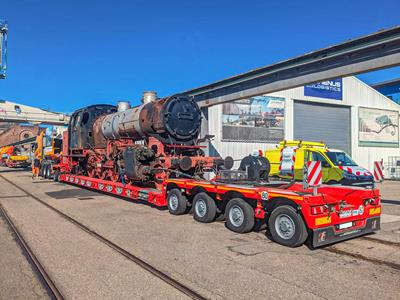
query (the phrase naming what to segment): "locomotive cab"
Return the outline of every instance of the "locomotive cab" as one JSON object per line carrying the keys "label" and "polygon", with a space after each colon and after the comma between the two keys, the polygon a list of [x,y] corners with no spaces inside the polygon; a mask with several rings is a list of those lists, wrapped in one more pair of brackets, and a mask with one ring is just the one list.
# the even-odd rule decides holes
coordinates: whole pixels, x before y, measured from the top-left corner
{"label": "locomotive cab", "polygon": [[93,132],[93,124],[96,119],[100,116],[106,114],[110,114],[116,112],[117,110],[116,106],[108,105],[93,105],[88,107],[75,111],[71,117],[69,127],[69,141],[70,149],[79,149],[88,148],[94,145]]}

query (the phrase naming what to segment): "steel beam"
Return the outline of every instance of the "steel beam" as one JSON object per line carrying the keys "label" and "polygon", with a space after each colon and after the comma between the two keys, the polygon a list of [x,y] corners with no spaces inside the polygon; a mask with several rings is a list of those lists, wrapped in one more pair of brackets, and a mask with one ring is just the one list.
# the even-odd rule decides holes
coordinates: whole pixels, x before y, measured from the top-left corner
{"label": "steel beam", "polygon": [[69,122],[69,116],[61,113],[56,113],[41,109],[3,100],[0,100],[0,122],[26,123],[40,124],[59,125],[67,125]]}
{"label": "steel beam", "polygon": [[210,106],[234,100],[293,88],[316,82],[363,73],[376,70],[400,65],[400,26],[381,31],[320,50],[268,66],[257,69],[207,85],[184,92],[186,94],[193,96],[200,106]]}
{"label": "steel beam", "polygon": [[387,81],[374,84],[371,85],[372,87],[380,92],[385,95],[400,93],[400,78],[396,78],[398,79],[395,79]]}
{"label": "steel beam", "polygon": [[36,137],[32,137],[30,138],[16,142],[3,146],[3,147],[10,146],[19,146],[23,145],[32,144],[36,142]]}

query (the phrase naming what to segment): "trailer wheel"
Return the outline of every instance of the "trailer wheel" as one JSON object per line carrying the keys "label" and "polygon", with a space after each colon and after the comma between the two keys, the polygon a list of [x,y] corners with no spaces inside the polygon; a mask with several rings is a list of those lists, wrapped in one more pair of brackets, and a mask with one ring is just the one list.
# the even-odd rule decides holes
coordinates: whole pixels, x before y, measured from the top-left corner
{"label": "trailer wheel", "polygon": [[171,189],[168,193],[167,199],[169,212],[174,215],[181,215],[185,213],[187,208],[187,198],[183,195],[182,194],[180,190],[175,188],[176,189]]}
{"label": "trailer wheel", "polygon": [[217,213],[215,220],[218,221],[225,221],[225,213],[221,212],[222,213]]}
{"label": "trailer wheel", "polygon": [[209,223],[215,220],[217,207],[216,206],[214,199],[213,199],[207,194],[203,192],[201,192],[196,195],[193,200],[193,216],[195,220],[204,223]]}
{"label": "trailer wheel", "polygon": [[39,176],[42,177],[44,177],[45,173],[44,175],[45,165],[43,162],[40,166],[39,172]]}
{"label": "trailer wheel", "polygon": [[274,241],[282,245],[292,247],[297,247],[303,244],[306,240],[308,236],[307,229],[305,224],[301,216],[292,206],[286,205],[282,205],[274,209],[271,214],[268,221],[268,227],[271,235]]}
{"label": "trailer wheel", "polygon": [[254,209],[246,202],[242,199],[238,198],[233,198],[235,199],[230,200],[227,205],[225,210],[226,222],[226,227],[231,230],[235,232],[242,233],[250,232],[253,228],[255,223],[254,216]]}
{"label": "trailer wheel", "polygon": [[46,171],[46,176],[44,176],[48,179],[52,179],[52,175],[51,173],[52,169],[51,171],[52,165],[50,164],[48,164],[45,171]]}
{"label": "trailer wheel", "polygon": [[59,177],[60,175],[58,170],[56,170],[54,171],[53,180],[54,182],[58,182],[59,181]]}
{"label": "trailer wheel", "polygon": [[47,171],[48,165],[47,164],[43,164],[42,177],[46,179],[47,179]]}

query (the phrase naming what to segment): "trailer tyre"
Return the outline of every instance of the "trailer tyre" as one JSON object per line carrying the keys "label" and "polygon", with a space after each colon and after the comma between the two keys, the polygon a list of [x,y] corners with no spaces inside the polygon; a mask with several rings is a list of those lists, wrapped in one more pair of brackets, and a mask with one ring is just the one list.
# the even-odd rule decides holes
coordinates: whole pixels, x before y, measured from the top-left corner
{"label": "trailer tyre", "polygon": [[169,212],[174,215],[181,215],[185,213],[187,208],[187,198],[183,195],[182,194],[180,190],[175,188],[176,189],[171,189],[168,193],[167,200]]}
{"label": "trailer tyre", "polygon": [[43,166],[43,170],[42,173],[43,171],[42,176],[43,178],[47,179],[48,171],[48,164],[44,164]]}
{"label": "trailer tyre", "polygon": [[217,208],[214,199],[210,197],[207,193],[201,192],[196,195],[193,200],[193,216],[196,221],[204,223],[209,223],[215,220]]}
{"label": "trailer tyre", "polygon": [[43,163],[40,165],[39,174],[40,177],[44,177],[45,173],[44,175],[45,168],[45,164]]}
{"label": "trailer tyre", "polygon": [[216,221],[225,221],[225,213],[217,213],[215,220]]}
{"label": "trailer tyre", "polygon": [[268,227],[271,235],[274,241],[282,245],[292,247],[297,247],[301,245],[307,240],[308,234],[306,226],[300,214],[291,206],[287,205],[283,205],[275,208],[272,212],[269,218],[268,223]]}
{"label": "trailer tyre", "polygon": [[54,171],[53,180],[54,182],[58,182],[59,180],[59,178],[60,174],[58,170],[56,170]]}
{"label": "trailer tyre", "polygon": [[226,227],[231,230],[238,233],[243,233],[250,232],[253,228],[255,223],[254,214],[254,210],[251,205],[246,202],[240,198],[235,198],[230,200],[227,205],[225,211],[226,223]]}
{"label": "trailer tyre", "polygon": [[52,179],[52,175],[51,173],[52,169],[52,165],[50,164],[48,164],[46,168],[46,176],[44,176],[48,179]]}

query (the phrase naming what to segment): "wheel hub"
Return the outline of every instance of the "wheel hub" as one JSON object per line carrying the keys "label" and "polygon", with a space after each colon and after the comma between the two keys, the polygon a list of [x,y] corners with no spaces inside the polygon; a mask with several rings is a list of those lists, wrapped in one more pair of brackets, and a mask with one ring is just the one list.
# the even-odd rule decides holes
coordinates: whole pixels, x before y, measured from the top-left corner
{"label": "wheel hub", "polygon": [[205,201],[201,200],[198,200],[196,203],[195,207],[196,213],[199,217],[204,217],[206,215],[207,211],[207,209]]}
{"label": "wheel hub", "polygon": [[229,218],[231,223],[236,227],[240,227],[243,223],[244,219],[244,215],[243,210],[238,206],[236,205],[232,207],[229,212]]}
{"label": "wheel hub", "polygon": [[173,211],[177,210],[178,204],[178,198],[175,194],[171,194],[173,195],[170,195],[169,199],[169,203],[170,207]]}
{"label": "wheel hub", "polygon": [[281,238],[286,239],[290,239],[294,236],[295,232],[295,225],[293,219],[289,216],[285,214],[281,214],[276,218],[275,223],[275,227],[276,231]]}

